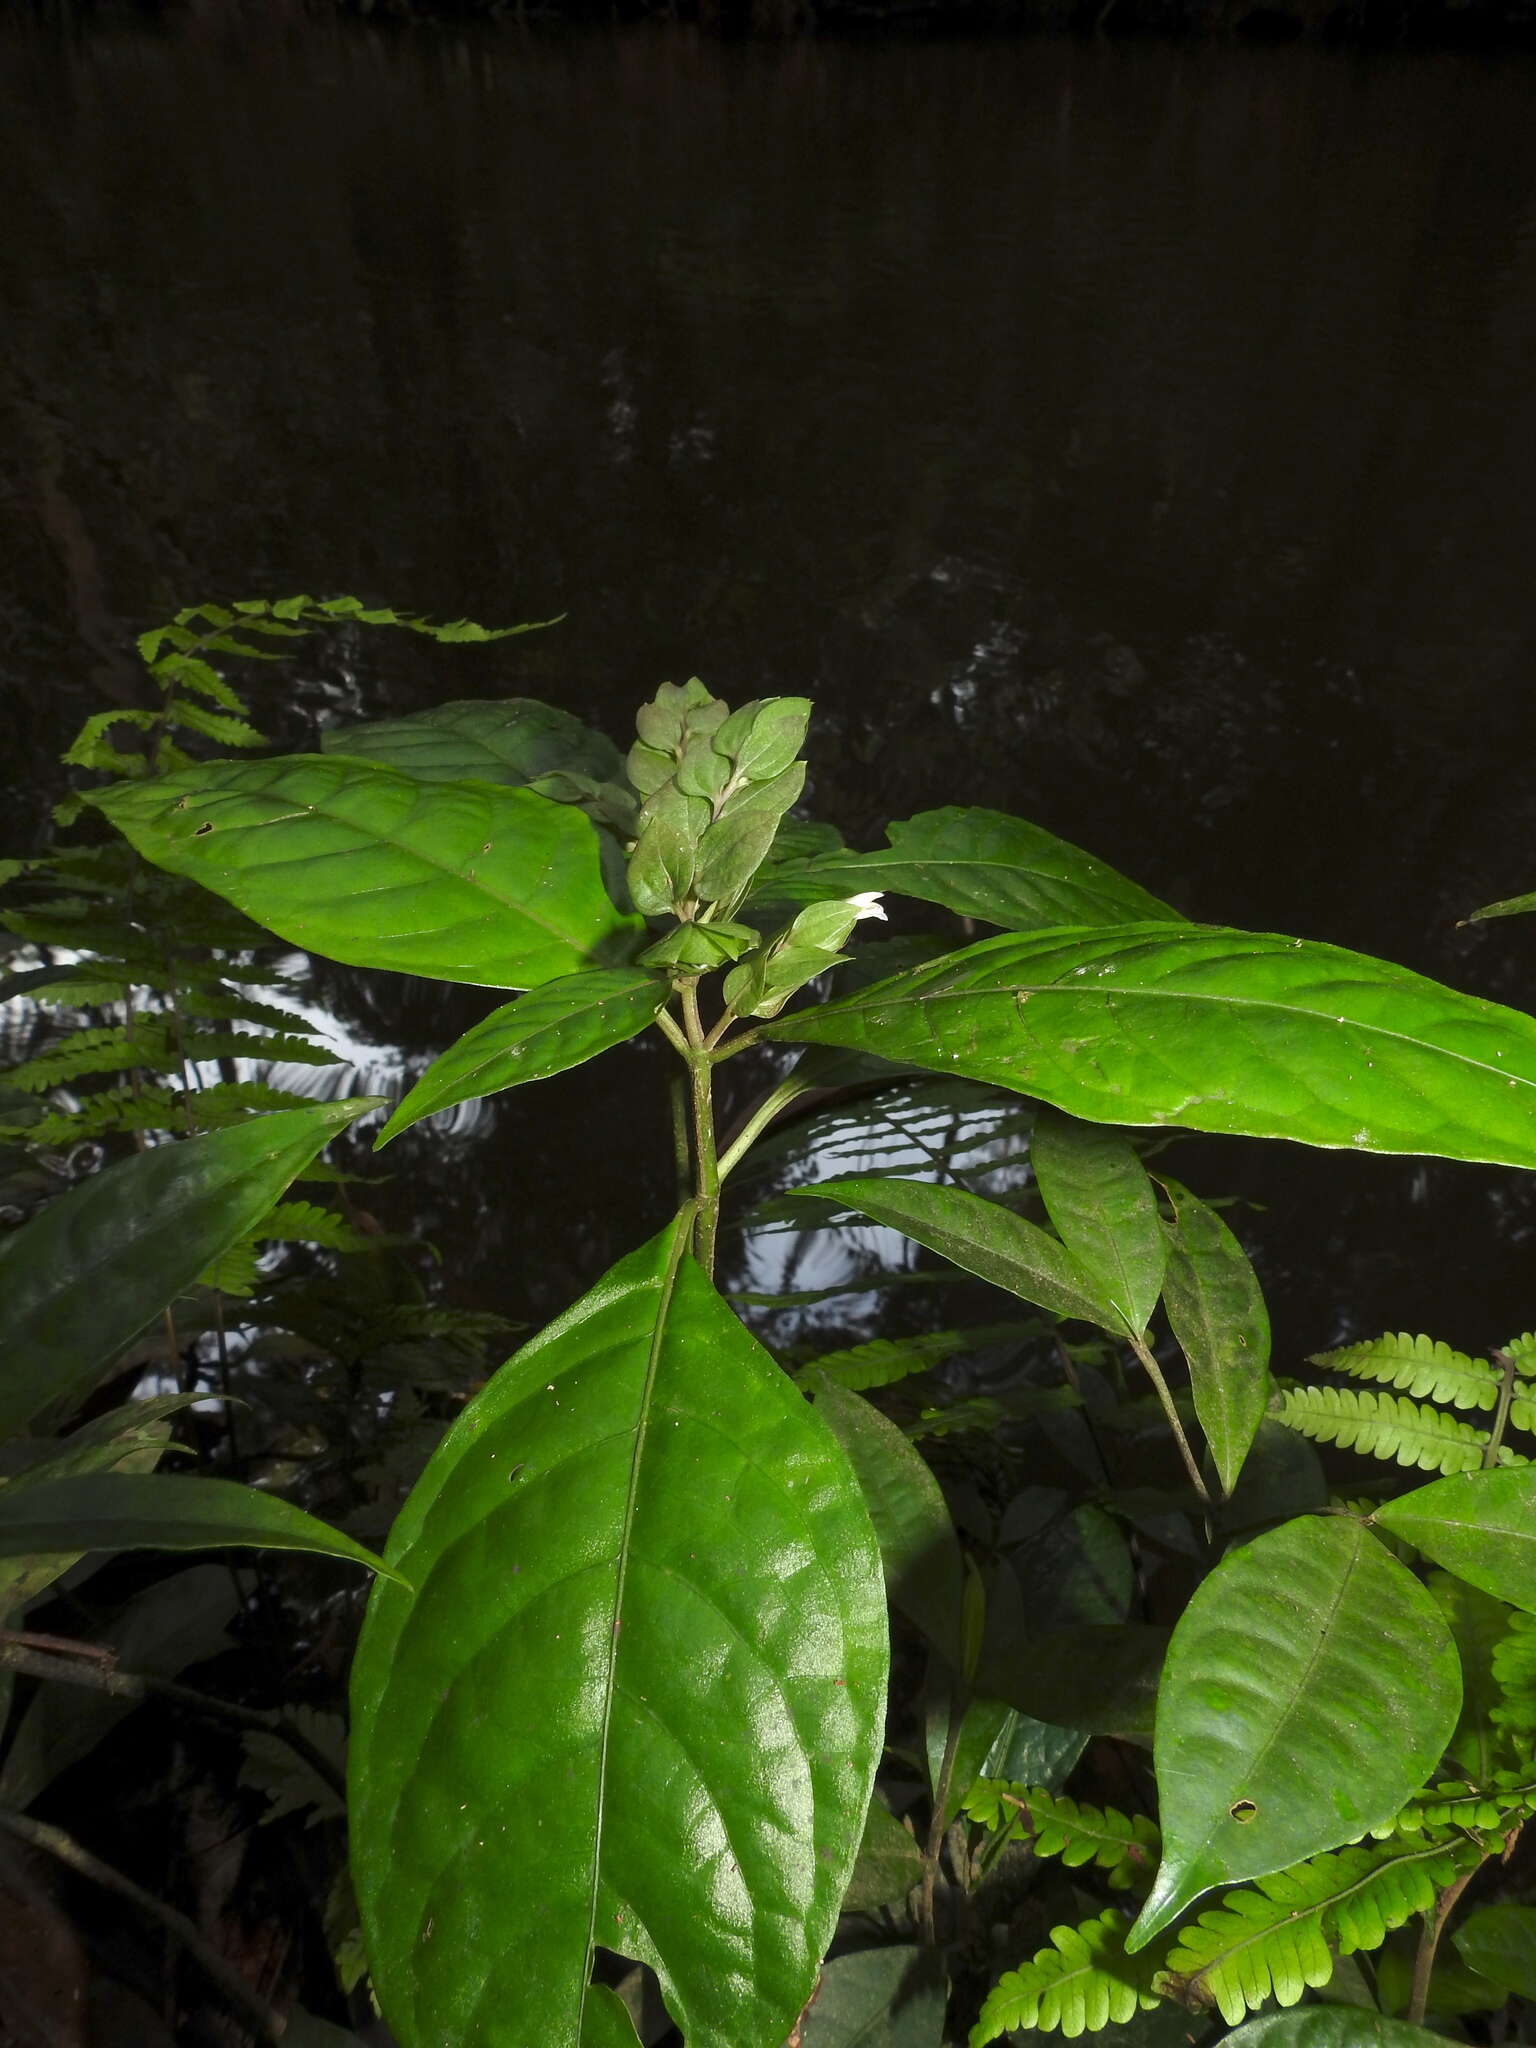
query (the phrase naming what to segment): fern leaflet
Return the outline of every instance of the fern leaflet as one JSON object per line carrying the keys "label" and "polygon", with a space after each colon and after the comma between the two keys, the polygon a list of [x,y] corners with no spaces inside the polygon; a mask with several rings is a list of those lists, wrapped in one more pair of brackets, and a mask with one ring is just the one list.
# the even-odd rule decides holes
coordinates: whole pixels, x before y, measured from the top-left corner
{"label": "fern leaflet", "polygon": [[877,1339],[816,1357],[795,1372],[799,1379],[818,1373],[837,1386],[856,1392],[890,1384],[941,1364],[953,1356],[980,1349],[1023,1332],[1025,1325],[1004,1324],[964,1330],[949,1330],[895,1339]]}
{"label": "fern leaflet", "polygon": [[[1488,1435],[1433,1407],[1395,1394],[1317,1386],[1296,1386],[1282,1390],[1276,1417],[1287,1426],[1317,1441],[1333,1443],[1406,1466],[1448,1474],[1480,1469]],[[1498,1457],[1501,1465],[1528,1462],[1502,1446]]]}
{"label": "fern leaflet", "polygon": [[1078,1927],[1060,1926],[1051,1931],[1052,1946],[1037,1952],[1031,1961],[1004,1975],[988,1994],[969,2039],[971,2048],[982,2048],[1005,2033],[1023,2029],[1059,2030],[1069,2038],[1098,2031],[1111,2022],[1122,2024],[1159,2003],[1149,1986],[1153,1966],[1144,1956],[1127,1957],[1123,1944],[1129,1923],[1113,1908]]}
{"label": "fern leaflet", "polygon": [[1109,1884],[1118,1888],[1130,1887],[1140,1876],[1149,1876],[1160,1855],[1160,1834],[1155,1824],[1142,1815],[1128,1816],[1111,1807],[1102,1810],[1044,1790],[1000,1780],[979,1778],[962,1802],[966,1814],[993,1832],[1004,1831],[1006,1840],[1030,1839],[1036,1856],[1059,1856],[1068,1868],[1094,1863],[1109,1872]]}
{"label": "fern leaflet", "polygon": [[1330,1937],[1344,1955],[1381,1946],[1388,1932],[1433,1907],[1439,1890],[1483,1859],[1477,1843],[1440,1841],[1347,1848],[1260,1879],[1253,1887],[1225,1893],[1219,1905],[1182,1930],[1158,1988],[1188,2004],[1215,2005],[1233,2026],[1272,1995],[1282,2007],[1296,2004],[1306,1989],[1326,1985],[1335,1970]]}
{"label": "fern leaflet", "polygon": [[1387,1385],[1419,1399],[1432,1399],[1458,1409],[1494,1409],[1501,1375],[1489,1360],[1464,1355],[1429,1337],[1390,1333],[1375,1339],[1311,1356],[1309,1363],[1330,1371]]}

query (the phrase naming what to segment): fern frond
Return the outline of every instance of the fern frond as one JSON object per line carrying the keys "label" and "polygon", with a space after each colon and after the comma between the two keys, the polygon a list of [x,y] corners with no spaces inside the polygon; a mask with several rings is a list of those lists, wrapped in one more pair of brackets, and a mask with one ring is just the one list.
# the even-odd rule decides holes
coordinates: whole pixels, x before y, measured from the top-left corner
{"label": "fern frond", "polygon": [[152,729],[159,714],[152,710],[133,708],[121,708],[96,713],[86,719],[75,739],[61,757],[63,764],[88,768],[112,767],[124,757],[117,749],[106,742],[104,736],[115,727],[128,725],[140,730]]}
{"label": "fern frond", "polygon": [[211,710],[193,699],[181,698],[169,715],[171,724],[177,729],[196,733],[221,745],[242,748],[262,747],[268,744],[267,737],[245,719],[223,712]]}
{"label": "fern frond", "polygon": [[1491,1361],[1462,1354],[1429,1337],[1389,1333],[1378,1338],[1310,1356],[1309,1363],[1330,1371],[1390,1386],[1420,1399],[1432,1399],[1458,1409],[1494,1409],[1501,1375]]}
{"label": "fern frond", "polygon": [[1125,1889],[1154,1870],[1160,1853],[1160,1834],[1155,1824],[1142,1815],[1128,1816],[1111,1807],[1102,1810],[1044,1790],[1003,1780],[977,1779],[962,1803],[968,1817],[1009,1840],[1030,1839],[1036,1856],[1058,1856],[1070,1868],[1094,1863],[1108,1872],[1110,1885]]}
{"label": "fern frond", "polygon": [[83,1029],[71,1033],[67,1039],[5,1072],[8,1085],[39,1094],[78,1078],[141,1069],[163,1071],[172,1060],[167,1030],[142,1017],[131,1025]]}
{"label": "fern frond", "polygon": [[796,1371],[796,1379],[819,1373],[839,1387],[858,1392],[889,1384],[944,1363],[950,1358],[1023,1333],[1029,1326],[1021,1324],[1007,1324],[964,1330],[950,1330],[896,1339],[878,1339],[818,1356]]}
{"label": "fern frond", "polygon": [[1100,2030],[1110,2023],[1122,2024],[1159,2003],[1150,1988],[1151,1965],[1144,1956],[1128,1957],[1123,1946],[1129,1923],[1112,1908],[1076,1928],[1061,1925],[1051,1931],[1052,1946],[1037,1952],[1031,1961],[1004,1975],[988,1994],[969,2039],[971,2048],[982,2048],[1006,2033],[1024,2029],[1058,2030],[1069,2039]]}
{"label": "fern frond", "polygon": [[1438,1841],[1348,1848],[1259,1879],[1253,1887],[1225,1893],[1220,1903],[1181,1931],[1158,1987],[1188,2004],[1216,2006],[1233,2026],[1272,1995],[1282,2007],[1296,2004],[1306,1989],[1326,1985],[1335,1970],[1330,1937],[1344,1954],[1377,1948],[1392,1929],[1434,1906],[1438,1891],[1483,1858],[1476,1843]]}
{"label": "fern frond", "polygon": [[190,1063],[230,1057],[316,1066],[340,1065],[339,1056],[309,1037],[286,1033],[188,1032],[180,1049]]}
{"label": "fern frond", "polygon": [[[1448,1474],[1479,1469],[1488,1435],[1432,1407],[1395,1394],[1301,1385],[1282,1390],[1276,1419],[1314,1440],[1333,1443],[1409,1467]],[[1500,1463],[1523,1462],[1503,1448]]]}
{"label": "fern frond", "polygon": [[1506,1342],[1501,1348],[1513,1361],[1518,1373],[1527,1377],[1536,1375],[1536,1332],[1527,1332]]}
{"label": "fern frond", "polygon": [[1452,1827],[1501,1834],[1525,1813],[1536,1811],[1536,1776],[1529,1771],[1502,1770],[1494,1773],[1488,1785],[1477,1785],[1465,1780],[1450,1780],[1426,1789],[1388,1822],[1370,1831],[1374,1839]]}
{"label": "fern frond", "polygon": [[201,1285],[236,1299],[248,1299],[253,1292],[259,1277],[260,1252],[256,1241],[247,1237],[226,1248],[198,1277]]}
{"label": "fern frond", "polygon": [[309,1244],[337,1251],[373,1251],[402,1240],[379,1233],[371,1234],[359,1228],[337,1212],[303,1200],[288,1200],[276,1205],[249,1234],[254,1241],[279,1240]]}

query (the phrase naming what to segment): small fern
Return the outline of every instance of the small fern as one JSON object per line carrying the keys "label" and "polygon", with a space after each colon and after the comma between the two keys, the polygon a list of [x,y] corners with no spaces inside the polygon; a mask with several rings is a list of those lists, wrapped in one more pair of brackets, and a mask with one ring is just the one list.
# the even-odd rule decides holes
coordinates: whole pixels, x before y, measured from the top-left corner
{"label": "small fern", "polygon": [[1329,1371],[1389,1386],[1418,1399],[1430,1399],[1457,1409],[1493,1410],[1497,1401],[1501,1373],[1489,1360],[1465,1355],[1432,1338],[1399,1333],[1312,1355],[1309,1363]]}
{"label": "small fern", "polygon": [[1215,2005],[1233,2026],[1273,1996],[1281,2006],[1295,2005],[1306,1989],[1322,1987],[1332,1978],[1335,1964],[1331,1943],[1344,1955],[1379,1947],[1389,1932],[1417,1913],[1432,1910],[1439,1891],[1483,1858],[1476,1843],[1437,1841],[1344,1849],[1258,1880],[1254,1886],[1224,1894],[1220,1903],[1181,1931],[1157,1988],[1193,2007]]}
{"label": "small fern", "polygon": [[1111,2023],[1122,2024],[1159,2003],[1149,1984],[1154,1966],[1145,1956],[1127,1957],[1124,1944],[1129,1922],[1112,1908],[1078,1927],[1060,1926],[1051,1930],[1051,1945],[1015,1970],[1006,1973],[988,1994],[969,2039],[971,2048],[984,2048],[1003,2034],[1024,2029],[1059,2030],[1067,2039],[1098,2031]]}
{"label": "small fern", "polygon": [[[1489,1435],[1428,1404],[1390,1393],[1303,1385],[1283,1389],[1275,1414],[1285,1425],[1317,1441],[1336,1444],[1409,1467],[1449,1474],[1480,1469]],[[1502,1445],[1497,1458],[1500,1464],[1523,1464],[1529,1461]]]}
{"label": "small fern", "polygon": [[1113,1808],[1100,1809],[1045,1790],[983,1777],[973,1785],[962,1803],[967,1816],[1008,1840],[1030,1840],[1036,1856],[1059,1857],[1068,1868],[1094,1864],[1107,1871],[1111,1887],[1126,1888],[1152,1873],[1160,1853],[1160,1833],[1153,1822],[1141,1815],[1129,1817]]}
{"label": "small fern", "polygon": [[1529,1770],[1496,1770],[1488,1785],[1477,1785],[1465,1780],[1449,1780],[1427,1788],[1390,1820],[1370,1832],[1375,1839],[1453,1827],[1501,1835],[1526,1814],[1536,1811],[1536,1776]]}

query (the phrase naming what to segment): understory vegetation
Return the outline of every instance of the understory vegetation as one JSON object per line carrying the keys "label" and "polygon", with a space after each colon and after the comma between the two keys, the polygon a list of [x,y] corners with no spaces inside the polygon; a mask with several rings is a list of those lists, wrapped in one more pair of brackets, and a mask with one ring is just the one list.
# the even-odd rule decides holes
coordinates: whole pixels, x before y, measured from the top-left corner
{"label": "understory vegetation", "polygon": [[[1279,1361],[1237,1204],[1177,1171],[1187,1131],[1536,1168],[1536,1020],[1337,946],[1204,925],[1025,819],[968,807],[924,812],[859,852],[805,802],[805,698],[727,705],[699,681],[663,685],[620,745],[558,706],[501,695],[323,731],[318,752],[273,753],[258,694],[308,636],[394,630],[481,646],[512,634],[308,595],[195,607],[141,638],[145,701],[92,717],[68,752],[53,849],[3,866],[0,1326],[0,1880],[19,1905],[6,2020],[16,2041],[54,2040],[66,1993],[121,2039],[340,2044],[384,2021],[403,2048],[934,2047],[1054,2033],[1129,2047],[1322,2048],[1527,2039],[1536,1985],[1536,1333],[1489,1330],[1481,1354],[1409,1330]],[[575,1068],[651,1032],[670,1059],[677,1213],[533,1337],[451,1299],[454,1250],[384,1228],[375,1189],[454,1136],[454,1111]],[[352,1094],[307,978],[309,957],[493,991],[488,1013],[390,1102]]]}

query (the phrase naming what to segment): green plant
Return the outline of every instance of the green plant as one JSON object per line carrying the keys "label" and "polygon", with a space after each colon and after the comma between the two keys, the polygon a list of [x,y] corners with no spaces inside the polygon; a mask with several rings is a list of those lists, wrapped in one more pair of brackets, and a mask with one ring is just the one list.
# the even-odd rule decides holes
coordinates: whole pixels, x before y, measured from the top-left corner
{"label": "green plant", "polygon": [[[1001,814],[948,809],[893,827],[887,849],[855,854],[786,816],[802,795],[805,700],[772,698],[731,711],[695,680],[644,706],[627,760],[589,734],[583,767],[551,767],[504,704],[484,703],[329,735],[321,755],[200,763],[89,794],[144,861],[218,895],[262,929],[340,960],[525,992],[448,1049],[389,1120],[386,1139],[455,1101],[548,1076],[653,1027],[678,1055],[679,1144],[691,1181],[677,1216],[511,1360],[449,1430],[393,1528],[355,1662],[350,1770],[354,1871],[378,1996],[401,2042],[594,2048],[636,2039],[613,1956],[649,1965],[691,2048],[772,2048],[802,2022],[807,2043],[840,2038],[808,2001],[846,1901],[971,1979],[991,1961],[979,1929],[1028,1905],[1042,1858],[1104,1881],[1113,1896],[988,1993],[972,2041],[1024,2026],[1097,2031],[1184,2006],[1236,2019],[1271,1994],[1287,2006],[1422,1915],[1405,2007],[1417,2022],[1433,1999],[1439,1938],[1468,1883],[1507,1851],[1531,1807],[1528,1604],[1536,1467],[1498,1463],[1515,1408],[1518,1346],[1505,1350],[1492,1429],[1464,1439],[1437,1406],[1495,1382],[1453,1354],[1374,1355],[1370,1446],[1450,1474],[1383,1505],[1330,1514],[1297,1429],[1327,1406],[1270,1382],[1268,1319],[1254,1272],[1219,1212],[1147,1162],[1145,1134],[1189,1129],[1536,1166],[1536,1021],[1333,946],[1194,925],[1076,848]],[[1032,1103],[1029,1177],[985,1196],[950,1179],[858,1172],[804,1186],[793,1212],[882,1224],[1032,1309],[1060,1374],[1022,1409],[933,1380],[977,1339],[878,1337],[784,1373],[715,1288],[724,1189],[771,1125],[812,1093],[910,1084],[913,1073]],[[960,1446],[1024,1413],[1072,1420],[1105,1467],[1088,1500],[995,1482],[973,1499],[964,1543],[914,1435]],[[854,930],[885,893],[1002,927],[1002,935],[860,975]],[[1160,1832],[1109,1799],[1068,1801],[1060,1787],[1096,1734],[1142,1796],[1135,1744],[1152,1734]],[[1127,1618],[1135,1573],[1122,1528],[1184,1560],[1198,1582],[1171,1629]],[[885,1733],[888,1603],[927,1643],[921,1710],[893,1697],[889,1778],[913,1829],[873,1794]],[[938,2040],[943,2000],[909,1996],[907,1951],[880,1980],[904,2045]],[[749,1053],[770,1071],[734,1137],[716,1136],[716,1074]],[[1111,1471],[1106,1436],[1141,1442],[1157,1418],[1177,1461],[1152,1484]],[[1252,2023],[1256,2042],[1344,2039],[1310,2011]],[[921,1388],[931,1396],[902,1430],[854,1388]],[[1519,1931],[1467,1922],[1469,1955],[1508,1957]],[[1391,1946],[1374,1983],[1355,1983],[1387,2041]],[[838,1959],[826,1977],[852,2005],[875,1994]],[[1457,1576],[1425,1583],[1418,1556]]]}

